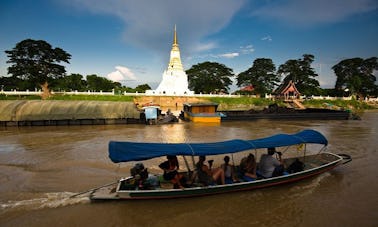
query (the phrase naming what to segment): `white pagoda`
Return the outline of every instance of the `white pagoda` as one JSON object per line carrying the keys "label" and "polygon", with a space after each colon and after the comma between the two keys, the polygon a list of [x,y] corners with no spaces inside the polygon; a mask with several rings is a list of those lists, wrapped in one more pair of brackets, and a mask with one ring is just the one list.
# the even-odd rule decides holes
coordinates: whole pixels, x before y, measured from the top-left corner
{"label": "white pagoda", "polygon": [[168,68],[164,71],[162,80],[156,90],[147,90],[146,93],[148,95],[170,95],[174,96],[187,95],[193,95],[195,91],[190,91],[188,88],[188,81],[187,76],[184,70],[181,62],[179,46],[177,40],[177,36],[176,27],[175,25],[173,43],[172,48],[170,54],[170,60],[168,66]]}

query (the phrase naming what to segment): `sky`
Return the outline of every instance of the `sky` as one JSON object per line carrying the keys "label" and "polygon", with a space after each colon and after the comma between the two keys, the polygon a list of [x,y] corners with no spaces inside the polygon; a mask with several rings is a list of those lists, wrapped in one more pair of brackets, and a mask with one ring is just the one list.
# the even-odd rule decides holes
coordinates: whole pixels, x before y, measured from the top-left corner
{"label": "sky", "polygon": [[[312,65],[318,75],[318,79],[322,88],[334,88],[336,78],[331,67],[342,60],[357,57],[363,58],[378,57],[378,0],[223,0],[57,0],[1,0],[0,5],[0,76],[7,76],[8,58],[4,51],[13,49],[17,43],[25,39],[45,40],[54,47],[60,47],[71,55],[70,64],[64,64],[68,74],[78,73],[84,76],[93,74],[117,81],[130,88],[147,82],[154,90],[161,81],[163,72],[167,68],[173,39],[174,26],[176,25],[181,58],[185,71],[193,65],[207,61],[222,63],[233,71],[236,75],[250,68],[256,58],[271,58],[277,69],[288,60],[302,58],[304,54],[312,54],[316,58]],[[234,84],[230,90],[237,89]]]}

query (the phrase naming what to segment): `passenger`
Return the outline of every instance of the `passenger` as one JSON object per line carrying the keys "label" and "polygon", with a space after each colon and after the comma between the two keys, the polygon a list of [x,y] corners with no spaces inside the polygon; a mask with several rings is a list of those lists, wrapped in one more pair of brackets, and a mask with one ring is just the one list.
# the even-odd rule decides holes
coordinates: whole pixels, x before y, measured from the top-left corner
{"label": "passenger", "polygon": [[225,184],[225,177],[223,169],[219,168],[211,168],[212,162],[212,160],[209,161],[209,167],[203,162],[207,159],[206,158],[205,156],[200,156],[199,159],[198,163],[196,165],[197,170],[198,178],[200,182],[206,185],[211,185],[219,181],[222,183],[220,184]]}
{"label": "passenger", "polygon": [[182,175],[178,173],[179,165],[178,161],[176,156],[170,155],[168,155],[167,158],[168,160],[160,164],[159,167],[164,170],[163,178],[170,181],[174,184],[174,188],[184,188],[181,182],[183,177]]}
{"label": "passenger", "polygon": [[225,155],[224,160],[225,163],[221,165],[221,169],[223,169],[225,177],[225,183],[228,184],[232,184],[232,183],[237,181],[234,170],[234,166],[230,164],[229,165],[230,157]]}
{"label": "passenger", "polygon": [[257,179],[256,170],[257,166],[255,158],[253,154],[249,154],[249,155],[241,160],[240,168],[241,172],[241,176],[244,180],[248,181],[252,181]]}
{"label": "passenger", "polygon": [[274,147],[272,148],[268,148],[268,153],[262,155],[260,160],[259,167],[259,171],[261,175],[265,178],[268,178],[283,175],[284,169],[284,165],[281,152],[277,152],[279,159],[274,158],[273,156],[276,152],[275,148]]}

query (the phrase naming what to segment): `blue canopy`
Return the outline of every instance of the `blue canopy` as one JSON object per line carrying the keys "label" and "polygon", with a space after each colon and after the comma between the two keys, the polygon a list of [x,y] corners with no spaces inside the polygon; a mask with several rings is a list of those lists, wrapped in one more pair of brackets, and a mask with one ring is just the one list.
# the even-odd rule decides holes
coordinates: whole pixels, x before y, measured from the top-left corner
{"label": "blue canopy", "polygon": [[213,155],[234,153],[247,150],[274,147],[278,147],[287,146],[306,143],[310,143],[327,145],[328,143],[327,139],[320,133],[314,130],[304,130],[295,134],[279,134],[264,138],[253,140],[243,140],[237,139],[220,142],[208,143],[152,143],[130,142],[125,142],[109,141],[109,157],[114,163],[145,160],[166,155],[183,155],[192,156]]}

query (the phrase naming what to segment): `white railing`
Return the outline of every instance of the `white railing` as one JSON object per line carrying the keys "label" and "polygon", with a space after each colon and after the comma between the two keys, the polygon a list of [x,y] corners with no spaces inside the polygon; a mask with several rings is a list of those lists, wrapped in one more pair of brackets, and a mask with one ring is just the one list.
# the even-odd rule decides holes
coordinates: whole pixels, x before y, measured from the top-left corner
{"label": "white railing", "polygon": [[[92,91],[81,92],[77,91],[72,91],[68,92],[64,91],[54,92],[56,91],[51,91],[52,94],[79,95],[114,95],[135,96],[171,96],[173,95],[161,94],[150,94],[146,95],[145,93],[137,93],[139,92],[133,93],[125,92],[117,94],[114,90],[114,88],[111,92],[107,92],[99,91],[100,92]],[[247,96],[243,95],[221,94],[205,94],[199,93],[201,94],[189,94],[181,95],[179,96],[196,97],[229,97],[233,98],[246,97],[258,98],[254,95],[249,95]],[[0,90],[0,94],[11,95],[40,95],[43,93],[41,90],[29,91],[30,90],[22,91],[14,90],[8,91]],[[326,100],[352,100],[352,96],[346,97],[319,96],[302,96],[299,98],[303,99]],[[363,100],[366,102],[378,102],[378,98],[369,98],[367,97]],[[265,94],[265,98],[272,99],[276,97],[271,94]]]}

